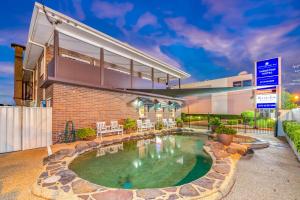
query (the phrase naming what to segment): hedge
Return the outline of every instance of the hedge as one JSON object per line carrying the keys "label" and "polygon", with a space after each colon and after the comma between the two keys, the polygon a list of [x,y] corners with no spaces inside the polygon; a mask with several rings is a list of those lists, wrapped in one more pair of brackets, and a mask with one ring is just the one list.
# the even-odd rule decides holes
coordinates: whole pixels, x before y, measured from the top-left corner
{"label": "hedge", "polygon": [[[265,119],[257,119],[256,124],[257,127],[260,128],[274,128],[275,126],[275,120],[271,119],[272,118],[269,118]],[[249,125],[253,127],[254,126],[254,122],[253,120],[249,122]]]}
{"label": "hedge", "polygon": [[237,120],[242,118],[241,117],[240,115],[223,114],[190,114],[182,113],[182,120],[185,122],[191,121],[195,121],[208,120],[208,116],[211,119],[216,117],[222,119],[230,120],[237,119]]}
{"label": "hedge", "polygon": [[295,121],[288,121],[288,120],[283,122],[283,128],[285,132],[294,144],[297,149],[297,150],[300,154],[300,123]]}

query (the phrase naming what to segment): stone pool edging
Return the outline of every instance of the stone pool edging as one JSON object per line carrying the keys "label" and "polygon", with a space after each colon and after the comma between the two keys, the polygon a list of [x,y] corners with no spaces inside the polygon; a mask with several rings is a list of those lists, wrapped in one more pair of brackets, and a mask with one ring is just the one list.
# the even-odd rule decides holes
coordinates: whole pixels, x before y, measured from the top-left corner
{"label": "stone pool edging", "polygon": [[124,189],[110,188],[94,184],[77,176],[74,172],[68,169],[68,165],[79,155],[92,150],[130,140],[146,139],[154,136],[170,134],[173,132],[163,132],[159,134],[148,134],[136,136],[130,136],[120,139],[116,139],[111,141],[95,142],[81,142],[72,148],[60,150],[44,160],[44,168],[37,181],[33,186],[32,191],[35,195],[49,199],[94,199],[98,200],[111,199],[111,200],[118,199],[130,200],[131,199],[141,200],[148,199],[164,199],[168,200],[179,199],[220,199],[227,195],[235,181],[235,167],[240,155],[237,150],[235,151],[217,142],[211,141],[206,142],[204,149],[211,157],[213,161],[212,166],[207,174],[192,182],[179,186],[165,188],[145,189]]}

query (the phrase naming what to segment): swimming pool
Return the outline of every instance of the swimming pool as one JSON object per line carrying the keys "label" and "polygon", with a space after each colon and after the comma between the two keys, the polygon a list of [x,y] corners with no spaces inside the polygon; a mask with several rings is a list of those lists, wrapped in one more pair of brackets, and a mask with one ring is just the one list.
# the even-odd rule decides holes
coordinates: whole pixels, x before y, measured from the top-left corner
{"label": "swimming pool", "polygon": [[167,136],[154,137],[149,139],[132,141],[116,144],[98,149],[94,151],[88,152],[80,155],[70,164],[69,168],[75,172],[80,177],[89,181],[106,187],[132,189],[153,188],[160,188],[181,185],[195,180],[204,175],[210,170],[212,163],[211,157],[203,150],[203,146],[208,137],[204,135],[195,136],[169,135]]}

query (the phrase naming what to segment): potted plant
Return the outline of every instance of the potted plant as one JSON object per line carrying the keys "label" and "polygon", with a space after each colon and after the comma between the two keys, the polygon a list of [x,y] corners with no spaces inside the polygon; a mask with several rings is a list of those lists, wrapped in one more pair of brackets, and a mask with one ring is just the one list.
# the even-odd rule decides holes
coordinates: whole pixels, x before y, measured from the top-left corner
{"label": "potted plant", "polygon": [[92,140],[96,139],[96,131],[94,129],[90,128],[81,128],[83,129],[79,129],[76,131],[76,135],[79,139],[84,140]]}
{"label": "potted plant", "polygon": [[124,120],[124,124],[123,124],[125,132],[128,133],[130,133],[134,131],[135,129],[136,131],[137,125],[136,120],[129,118],[128,118]]}
{"label": "potted plant", "polygon": [[179,117],[177,118],[176,119],[176,123],[177,127],[183,127],[183,120]]}
{"label": "potted plant", "polygon": [[220,126],[215,130],[217,134],[217,137],[218,141],[225,145],[230,145],[233,139],[233,135],[235,135],[237,133],[236,130],[229,127],[227,127],[222,125]]}
{"label": "potted plant", "polygon": [[210,128],[211,126],[212,133],[214,133],[217,127],[218,127],[222,124],[219,118],[215,117],[216,118],[212,118],[209,122]]}

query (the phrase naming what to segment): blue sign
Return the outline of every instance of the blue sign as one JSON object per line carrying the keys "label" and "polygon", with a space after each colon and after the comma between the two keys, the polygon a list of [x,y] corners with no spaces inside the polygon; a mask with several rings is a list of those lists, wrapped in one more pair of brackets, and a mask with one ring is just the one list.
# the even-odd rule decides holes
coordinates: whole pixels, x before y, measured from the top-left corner
{"label": "blue sign", "polygon": [[258,61],[256,64],[256,85],[259,86],[274,86],[279,84],[279,60],[278,58],[275,58],[271,59],[262,61]]}
{"label": "blue sign", "polygon": [[265,108],[276,108],[276,103],[257,103],[256,106],[256,108],[264,109]]}
{"label": "blue sign", "polygon": [[271,86],[278,85],[278,76],[271,76],[273,77],[268,77],[258,78],[256,82],[256,85],[259,86]]}
{"label": "blue sign", "polygon": [[258,61],[257,64],[257,75],[256,73],[257,78],[269,76],[272,76],[279,75],[278,68],[278,58],[274,58],[272,59],[271,59],[263,61]]}

